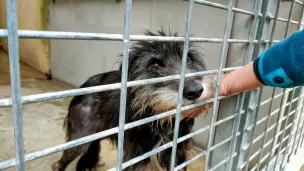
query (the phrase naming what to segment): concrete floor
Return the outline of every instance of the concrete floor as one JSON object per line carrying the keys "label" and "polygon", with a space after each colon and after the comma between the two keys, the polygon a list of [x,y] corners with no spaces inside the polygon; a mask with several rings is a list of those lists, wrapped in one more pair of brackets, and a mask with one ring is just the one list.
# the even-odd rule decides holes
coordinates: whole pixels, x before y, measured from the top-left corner
{"label": "concrete floor", "polygon": [[[66,114],[67,108],[71,98],[65,98],[56,100],[23,105],[23,126],[24,136],[25,154],[64,143],[63,120]],[[27,95],[71,89],[72,87],[70,86],[55,80],[46,80],[44,76],[21,62],[21,80],[22,94],[23,96]],[[11,108],[0,108],[0,161],[2,161],[14,158],[15,154],[14,148],[13,123],[13,117]],[[9,67],[7,54],[0,50],[0,99],[11,97],[10,81],[9,76]],[[34,160],[26,163],[26,170],[33,171],[38,171],[51,170],[51,165],[60,158],[61,152]],[[102,154],[107,157],[102,158],[105,162],[104,166],[98,168],[98,171],[105,171],[116,165],[116,149],[106,141],[101,142]],[[190,171],[199,170],[202,166],[204,160],[201,158],[191,166]],[[68,168],[67,171],[75,170],[76,159]],[[12,168],[6,169],[6,171],[12,171],[16,169],[13,166]]]}

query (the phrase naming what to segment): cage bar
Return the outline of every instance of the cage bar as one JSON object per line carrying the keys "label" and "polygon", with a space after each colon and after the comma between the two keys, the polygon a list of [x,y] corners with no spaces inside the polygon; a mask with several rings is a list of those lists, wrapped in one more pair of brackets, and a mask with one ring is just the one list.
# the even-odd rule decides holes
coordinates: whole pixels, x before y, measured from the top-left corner
{"label": "cage bar", "polygon": [[[287,162],[291,161],[290,160],[291,155],[294,150],[295,150],[295,155],[296,153],[295,147],[296,141],[296,137],[298,133],[298,131],[300,127],[300,122],[302,117],[303,107],[302,108],[299,112],[299,117],[298,115],[299,120],[298,121],[295,135],[295,139],[294,139],[291,152],[288,156]],[[302,8],[299,22],[302,22],[303,21],[304,13],[304,7],[303,3],[301,4]],[[298,30],[303,30],[303,27],[300,23],[298,26]],[[302,94],[304,92],[304,88],[302,86],[301,91]],[[302,97],[302,101],[300,105],[303,105],[303,100],[304,100]]]}
{"label": "cage bar", "polygon": [[189,1],[186,25],[185,38],[183,51],[182,62],[181,70],[180,75],[181,75],[179,85],[178,95],[176,111],[174,127],[173,143],[171,155],[170,171],[174,171],[175,166],[175,162],[177,146],[177,141],[179,134],[179,123],[181,113],[181,109],[183,101],[183,93],[185,77],[186,68],[188,52],[189,48],[189,40],[191,28],[192,16],[193,8],[194,4],[194,0],[189,0]]}
{"label": "cage bar", "polygon": [[[262,8],[261,12],[264,13],[263,15],[265,17],[265,12],[267,8],[267,4],[263,3],[262,0],[256,0],[255,3],[254,7],[255,15],[251,23],[249,38],[252,42],[256,36],[258,37],[258,46],[260,46],[261,42],[261,34],[259,35],[263,29],[263,24],[258,25],[259,19],[258,15],[260,11],[261,7]],[[255,108],[256,104],[255,105],[256,91],[258,90],[254,90],[250,91],[244,95],[246,101],[244,106],[246,111],[245,120],[240,120],[240,124],[243,125],[245,124],[244,128],[245,128],[247,124],[247,127],[250,124],[251,116]],[[237,148],[238,155],[237,162],[235,162],[235,167],[234,165],[233,171],[244,159],[244,154],[245,152],[240,150],[243,146],[247,145],[247,132],[245,132],[245,129],[241,130],[241,137],[240,141],[241,143],[238,149]],[[247,53],[245,60],[245,63],[247,63],[253,59],[255,58],[254,53],[254,48],[253,43],[251,43],[247,49],[246,53]],[[235,139],[234,144],[235,142],[234,146],[235,148],[237,142]],[[236,149],[232,148],[233,152]],[[259,109],[260,102],[260,100],[258,106]],[[244,122],[246,123],[241,123]]]}
{"label": "cage bar", "polygon": [[[98,86],[94,86],[85,88],[79,88],[68,90],[54,92],[31,95],[21,97],[21,100],[22,104],[26,104],[31,103],[57,99],[61,98],[74,96],[88,94],[100,92],[105,91],[120,89],[121,85],[121,83],[116,83],[114,84],[110,84]],[[171,80],[175,80],[180,78],[180,75],[173,75],[171,76],[161,77],[157,78],[147,79],[127,82],[127,87],[130,87],[143,85],[162,82]],[[210,70],[206,71],[192,73],[188,73],[184,76],[186,77],[192,77],[206,75],[213,74],[219,72],[216,70]],[[0,108],[8,107],[12,105],[12,101],[11,97],[6,99],[1,99],[0,102]],[[237,69],[241,67],[233,67],[231,68],[227,68],[223,69],[223,72],[236,70]]]}
{"label": "cage bar", "polygon": [[214,135],[214,124],[217,117],[217,106],[219,94],[219,87],[221,79],[222,71],[224,64],[225,60],[226,62],[227,52],[227,44],[228,34],[230,35],[231,30],[232,14],[232,8],[235,1],[233,0],[229,0],[228,10],[226,18],[225,25],[224,33],[223,42],[221,50],[220,60],[218,70],[216,82],[215,95],[213,104],[211,122],[210,127],[211,127],[209,132],[207,148],[206,152],[206,156],[204,166],[204,170],[208,170],[208,166],[210,154],[211,143],[213,142]]}
{"label": "cage bar", "polygon": [[[232,168],[249,170],[249,164],[255,157],[259,157],[258,163],[250,170],[260,170],[261,163],[268,159],[266,170],[271,162],[276,165],[279,161],[281,169],[286,166],[285,157],[289,160],[292,153],[296,154],[299,147],[303,144],[304,123],[301,124],[303,112],[304,88],[301,87],[301,92],[298,97],[294,98],[296,88],[290,89],[284,89],[283,93],[275,95],[275,87],[270,98],[261,103],[262,87],[259,92],[257,105],[255,101],[257,90],[229,96],[218,96],[220,77],[224,72],[236,70],[241,67],[224,68],[227,55],[227,47],[229,43],[242,43],[250,45],[245,58],[245,63],[256,58],[260,47],[269,44],[269,48],[280,40],[274,40],[274,34],[276,27],[277,21],[286,22],[287,24],[284,37],[286,38],[291,24],[298,24],[298,29],[303,28],[303,2],[298,0],[292,1],[288,19],[278,17],[280,1],[278,1],[275,17],[266,12],[268,0],[256,0],[254,12],[234,7],[234,0],[229,0],[229,4],[225,5],[204,0],[189,0],[185,37],[175,37],[130,35],[130,24],[132,8],[132,0],[126,0],[124,26],[124,34],[118,34],[46,31],[30,30],[18,30],[16,6],[16,0],[7,0],[7,15],[8,29],[0,29],[0,38],[8,38],[9,46],[10,69],[12,88],[12,98],[0,99],[0,109],[12,106],[14,115],[14,125],[16,158],[0,162],[0,169],[16,166],[18,171],[23,171],[25,167],[25,161],[29,161],[61,151],[111,135],[118,134],[117,166],[109,170],[122,170],[164,150],[172,147],[170,171],[180,170],[201,157],[205,156],[205,162],[204,169],[207,170],[212,151],[230,142],[228,156],[209,169],[211,171],[216,170],[224,165],[226,170],[231,170]],[[123,41],[123,58],[121,83],[84,88],[78,88],[69,90],[31,95],[21,97],[18,43],[18,39],[38,39],[92,40],[115,41]],[[24,155],[22,119],[22,104],[26,104],[68,97],[119,89],[121,90],[119,126],[114,128],[48,148]],[[212,102],[213,103],[211,124],[182,137],[178,138],[179,122],[175,122],[174,136],[172,141],[144,154],[123,163],[123,147],[124,131],[174,114],[179,121],[181,111],[188,110]],[[176,75],[128,82],[127,77],[129,50],[130,41],[139,41],[184,42],[183,60],[180,75]],[[127,87],[139,86],[177,79],[180,80],[177,108],[173,110],[130,123],[125,124],[125,116]],[[190,37],[192,12],[194,4],[203,5],[227,11],[224,34],[223,38]],[[185,69],[189,42],[222,43],[220,62],[218,69],[186,74]],[[181,107],[184,78],[206,75],[217,74],[215,97],[199,103]],[[200,153],[191,159],[175,167],[177,144],[205,131],[209,131],[209,137],[206,151]],[[231,24],[234,12],[254,17],[250,29],[249,39],[229,39],[231,30]],[[223,119],[216,121],[219,100],[238,95],[238,105],[237,112]],[[216,126],[234,119],[231,136],[212,146]],[[263,40],[262,33],[265,22],[270,22],[272,19],[274,23],[269,40]],[[295,4],[302,5],[301,20],[296,22],[292,20],[293,9]],[[258,120],[259,107],[269,103],[268,115]],[[266,121],[265,132],[254,139],[255,127]],[[281,113],[288,106],[288,113],[281,118],[278,116],[276,123],[270,126],[270,118],[276,114]],[[276,98],[282,98],[280,109],[270,112]],[[261,149],[252,154],[252,145],[262,139]],[[267,134],[275,128],[275,133],[271,139],[266,142]],[[235,153],[238,136],[243,141]],[[264,148],[271,146],[270,152],[263,156]],[[297,108],[291,111],[291,105],[297,101]],[[288,125],[288,120],[293,114],[295,119]],[[287,101],[288,92],[292,92],[291,100]],[[284,130],[277,129],[283,122]],[[248,155],[245,161],[244,154],[248,149]],[[232,163],[235,158],[238,162],[237,166]],[[290,133],[285,138],[285,134],[288,129]],[[246,121],[239,120],[245,115]],[[252,115],[255,121],[251,125]],[[255,44],[259,48],[253,49]],[[245,127],[239,130],[240,125]],[[279,144],[275,142],[280,138]],[[282,145],[287,141],[286,147]],[[257,111],[253,116],[253,110]],[[272,156],[277,150],[278,153]],[[270,160],[273,156],[275,160]]]}
{"label": "cage bar", "polygon": [[[276,140],[276,138],[278,138],[283,134],[283,130],[279,132],[280,133],[275,134],[275,137],[270,139],[267,143],[264,144],[264,148],[261,148],[256,152],[252,155],[250,156],[249,161],[249,162],[259,154],[263,151],[262,150],[270,145],[270,143]],[[275,128],[276,124],[277,125],[279,124],[277,123],[273,124],[272,126],[267,129],[267,131],[255,139],[253,140],[253,144],[257,143],[257,142],[260,138],[264,137],[264,136],[266,132],[270,132],[273,128]],[[239,170],[243,169],[246,165],[248,161],[248,160],[246,161],[240,165],[238,167]],[[263,159],[259,159],[258,161],[261,161],[255,166],[253,166],[258,168],[259,167],[258,165],[262,163]],[[290,125],[286,126],[286,130],[290,128],[292,125],[293,124],[288,124]],[[294,114],[295,112],[295,110],[291,112],[288,115],[290,116]],[[283,120],[278,121],[281,122],[282,122],[286,120],[286,117],[281,119]],[[244,149],[241,150],[245,150],[249,147],[245,147]],[[269,154],[270,153],[266,154],[269,155]],[[265,154],[264,158],[266,156]]]}
{"label": "cage bar", "polygon": [[[257,106],[254,118],[254,122],[253,127],[251,132],[250,141],[248,138],[249,144],[248,150],[249,148],[247,160],[245,171],[248,171],[249,165],[249,157],[251,154],[252,150],[252,146],[255,130],[255,129],[257,125],[258,115],[259,111],[260,103],[262,96],[263,90],[263,86],[261,89],[260,87],[260,92],[258,96],[258,106]],[[262,15],[261,20],[260,18],[260,23],[258,27],[257,34],[257,36],[259,40],[258,42],[261,42],[262,38],[262,33],[265,25],[266,15],[268,4],[268,0],[263,0],[261,9]],[[261,44],[262,43],[258,43],[257,46],[259,47],[255,49],[255,53],[253,54],[253,58],[257,58]],[[250,116],[251,116],[250,112],[249,115]],[[245,134],[249,132],[245,132]],[[253,114],[253,109],[252,112]],[[246,145],[245,143],[244,145]]]}
{"label": "cage bar", "polygon": [[14,136],[15,147],[16,161],[16,170],[21,171],[25,170],[24,149],[23,127],[22,116],[21,90],[20,79],[20,72],[19,53],[19,49],[18,36],[17,32],[18,30],[17,9],[17,5],[16,0],[6,0],[7,17],[8,37],[9,55],[10,75],[12,94],[12,108],[13,114]]}
{"label": "cage bar", "polygon": [[128,71],[129,56],[130,30],[131,13],[132,5],[132,0],[126,0],[125,3],[125,8],[124,25],[123,46],[123,59],[122,63],[121,80],[120,104],[119,123],[118,141],[117,154],[117,168],[118,170],[122,170],[122,166],[124,154],[123,150],[124,140],[124,131],[125,121],[126,107],[127,91]]}
{"label": "cage bar", "polygon": [[[260,152],[258,161],[260,161],[263,155],[263,151],[265,143],[265,142],[267,135],[267,130],[269,126],[270,122],[271,115],[271,111],[274,100],[275,93],[276,89],[274,87],[271,95],[271,99],[267,117],[267,120],[265,128],[265,133],[262,140],[261,148],[261,152]],[[277,1],[277,3],[275,15],[274,21],[270,37],[270,40],[269,47],[271,47],[273,43],[274,35],[278,19],[280,5],[280,1]],[[257,170],[259,170],[260,166],[258,163],[257,169],[258,168]],[[249,157],[247,163],[249,164]],[[250,154],[249,155],[250,157]]]}
{"label": "cage bar", "polygon": [[[293,12],[295,1],[296,0],[292,0],[292,1],[289,13],[288,20],[286,27],[284,38],[287,38],[289,29],[290,27],[290,23]],[[279,152],[280,151],[282,144],[282,142],[284,138],[285,131],[286,129],[284,128],[283,134],[281,140],[279,148]],[[275,165],[277,164],[279,153],[275,159]],[[287,115],[287,117],[284,124],[286,126],[288,119],[289,115]],[[269,165],[270,162],[268,162],[266,166],[266,170],[268,169]],[[295,89],[293,89],[292,96],[293,97],[291,98],[292,100],[294,95]],[[291,103],[288,109],[288,113],[290,112],[290,110],[292,103]],[[270,151],[269,159],[270,158],[272,157],[272,151]],[[285,104],[284,98],[282,98],[282,102],[281,103]],[[274,140],[271,146],[271,150],[275,142]],[[284,89],[283,91],[285,94],[286,90],[286,89]],[[282,106],[281,104],[280,110],[281,112]],[[279,121],[279,117],[278,115],[278,119]],[[276,128],[278,125],[277,123],[277,125]],[[277,128],[276,129],[277,131]],[[275,132],[276,134],[276,131]]]}
{"label": "cage bar", "polygon": [[[111,135],[118,133],[118,127],[116,127],[98,133],[92,134],[88,136],[70,141],[56,146],[52,147],[39,151],[38,151],[25,155],[25,161],[29,161],[45,156],[74,147],[80,145]],[[153,116],[126,124],[125,123],[124,130],[127,130],[141,125],[155,121],[172,115],[175,114],[176,110],[172,110],[167,112],[166,112]],[[180,109],[183,111],[188,110],[211,102],[215,99],[212,98],[202,102],[195,104],[184,106]],[[16,165],[16,159],[11,159],[0,163],[0,169],[4,169]],[[219,97],[219,101],[225,98],[231,97],[232,96],[227,96],[225,97]]]}

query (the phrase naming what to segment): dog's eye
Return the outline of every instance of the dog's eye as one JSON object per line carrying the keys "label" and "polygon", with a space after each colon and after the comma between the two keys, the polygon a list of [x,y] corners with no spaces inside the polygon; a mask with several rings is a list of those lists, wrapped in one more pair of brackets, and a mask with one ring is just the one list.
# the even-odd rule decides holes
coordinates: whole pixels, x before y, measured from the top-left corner
{"label": "dog's eye", "polygon": [[163,63],[159,60],[158,59],[154,59],[152,60],[151,60],[149,64],[149,68],[157,68],[164,67]]}
{"label": "dog's eye", "polygon": [[189,55],[187,58],[187,63],[191,63],[192,61],[192,59]]}
{"label": "dog's eye", "polygon": [[159,64],[158,63],[154,63],[154,64],[151,65],[153,66],[159,66]]}
{"label": "dog's eye", "polygon": [[160,68],[160,64],[156,62],[151,64],[150,64],[149,68],[154,68],[155,69]]}
{"label": "dog's eye", "polygon": [[187,62],[192,62],[192,60],[188,55],[187,60]]}

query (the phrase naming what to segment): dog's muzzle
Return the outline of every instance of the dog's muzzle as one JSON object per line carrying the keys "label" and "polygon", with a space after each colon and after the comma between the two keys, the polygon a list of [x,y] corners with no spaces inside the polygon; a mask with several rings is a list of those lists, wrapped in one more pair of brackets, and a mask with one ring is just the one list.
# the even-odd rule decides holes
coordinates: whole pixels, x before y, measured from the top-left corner
{"label": "dog's muzzle", "polygon": [[185,82],[185,86],[183,92],[184,99],[185,98],[189,100],[194,100],[200,97],[204,90],[203,86],[200,83],[193,80]]}

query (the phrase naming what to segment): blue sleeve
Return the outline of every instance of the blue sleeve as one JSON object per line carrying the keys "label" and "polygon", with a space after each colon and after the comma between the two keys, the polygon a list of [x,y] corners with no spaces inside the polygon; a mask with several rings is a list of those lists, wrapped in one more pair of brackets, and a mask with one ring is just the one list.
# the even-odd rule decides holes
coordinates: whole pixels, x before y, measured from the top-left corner
{"label": "blue sleeve", "polygon": [[254,71],[257,77],[260,81],[266,85],[274,87],[289,88],[297,86],[304,86],[304,31],[297,31],[288,38],[276,44],[263,53],[262,52],[261,56],[254,61]]}

